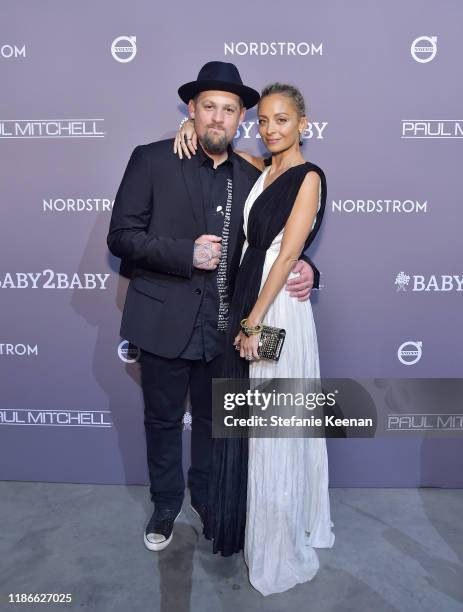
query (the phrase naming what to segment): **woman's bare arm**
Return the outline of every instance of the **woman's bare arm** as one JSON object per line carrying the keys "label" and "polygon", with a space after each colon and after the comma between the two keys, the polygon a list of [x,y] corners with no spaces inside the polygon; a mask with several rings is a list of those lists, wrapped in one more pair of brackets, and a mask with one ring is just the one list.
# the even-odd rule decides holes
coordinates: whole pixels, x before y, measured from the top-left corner
{"label": "woman's bare arm", "polygon": [[265,167],[264,160],[264,158],[258,156],[254,156],[250,154],[240,150],[235,149],[234,152],[242,157],[261,171],[263,171]]}
{"label": "woman's bare arm", "polygon": [[298,259],[303,249],[306,240],[311,230],[318,207],[320,178],[316,171],[309,171],[306,176],[300,188],[291,212],[285,227],[279,254],[272,266],[256,302],[248,316],[248,325],[252,327],[262,322],[269,307],[286,282],[294,264]]}
{"label": "woman's bare arm", "polygon": [[[190,119],[179,128],[174,140],[173,151],[181,160],[184,154],[189,159],[196,153],[198,142],[197,135],[194,128],[194,122]],[[234,152],[242,157],[261,171],[265,169],[264,158],[252,155],[243,151],[235,150]]]}

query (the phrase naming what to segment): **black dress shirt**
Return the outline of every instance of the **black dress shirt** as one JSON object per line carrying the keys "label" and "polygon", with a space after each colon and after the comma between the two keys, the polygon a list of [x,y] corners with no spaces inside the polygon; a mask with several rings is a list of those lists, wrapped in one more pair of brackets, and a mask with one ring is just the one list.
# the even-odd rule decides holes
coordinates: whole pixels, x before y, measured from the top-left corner
{"label": "black dress shirt", "polygon": [[[180,357],[187,359],[205,359],[209,361],[224,352],[225,332],[217,329],[219,306],[219,297],[217,285],[217,268],[213,271],[204,271],[205,279],[205,286],[200,307],[190,340]],[[203,203],[206,221],[207,233],[222,236],[225,208],[227,200],[227,182],[232,180],[233,168],[231,157],[234,153],[230,145],[228,149],[228,158],[214,169],[214,162],[199,145],[197,151],[200,164],[200,179],[202,187]]]}

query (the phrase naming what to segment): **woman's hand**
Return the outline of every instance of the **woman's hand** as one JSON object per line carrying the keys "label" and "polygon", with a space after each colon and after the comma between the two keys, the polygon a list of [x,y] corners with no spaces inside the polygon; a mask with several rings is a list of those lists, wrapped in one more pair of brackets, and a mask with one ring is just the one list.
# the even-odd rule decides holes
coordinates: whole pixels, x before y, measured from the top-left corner
{"label": "woman's hand", "polygon": [[175,138],[173,151],[178,155],[180,159],[183,159],[183,152],[188,159],[191,159],[191,154],[195,155],[197,148],[197,135],[194,128],[194,122],[192,119],[188,119],[179,129]]}
{"label": "woman's hand", "polygon": [[258,347],[259,346],[260,334],[254,334],[248,337],[241,330],[235,338],[234,345],[240,352],[240,356],[243,358],[252,357],[252,361],[259,360]]}

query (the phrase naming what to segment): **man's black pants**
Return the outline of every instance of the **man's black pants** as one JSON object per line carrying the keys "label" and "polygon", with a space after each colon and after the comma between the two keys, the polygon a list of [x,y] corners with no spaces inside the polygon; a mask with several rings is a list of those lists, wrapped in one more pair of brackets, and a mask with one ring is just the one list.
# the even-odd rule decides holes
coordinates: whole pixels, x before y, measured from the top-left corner
{"label": "man's black pants", "polygon": [[164,507],[180,509],[183,501],[185,484],[182,466],[182,435],[186,393],[189,385],[192,417],[191,448],[191,466],[188,473],[188,483],[193,504],[206,503],[208,483],[212,456],[212,378],[220,377],[222,368],[222,355],[210,360],[167,359],[142,350],[140,359],[141,365],[142,387],[145,407],[144,416],[151,498],[157,508]]}

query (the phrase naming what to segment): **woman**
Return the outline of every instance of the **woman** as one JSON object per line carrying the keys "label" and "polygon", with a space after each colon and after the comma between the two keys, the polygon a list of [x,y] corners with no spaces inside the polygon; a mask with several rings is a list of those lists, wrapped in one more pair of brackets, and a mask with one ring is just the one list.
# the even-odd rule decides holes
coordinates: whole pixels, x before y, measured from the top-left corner
{"label": "woman", "polygon": [[[289,297],[284,288],[294,262],[305,248],[319,208],[326,199],[326,183],[323,171],[316,165],[305,161],[300,150],[302,134],[307,125],[304,100],[299,90],[290,85],[275,83],[263,89],[258,107],[259,134],[271,155],[271,164],[264,168],[263,160],[238,152],[263,170],[245,202],[243,228],[246,236],[233,294],[223,376],[231,378],[320,378],[317,339],[310,301],[300,302]],[[227,555],[243,548],[251,584],[264,595],[285,591],[296,584],[313,578],[320,566],[314,547],[332,547],[334,542],[328,491],[328,466],[325,438],[252,438],[248,439],[215,439],[208,516],[205,527],[205,535],[214,540],[214,551]],[[278,362],[258,358],[260,323],[286,329],[286,339]],[[191,127],[179,132],[192,139]]]}

